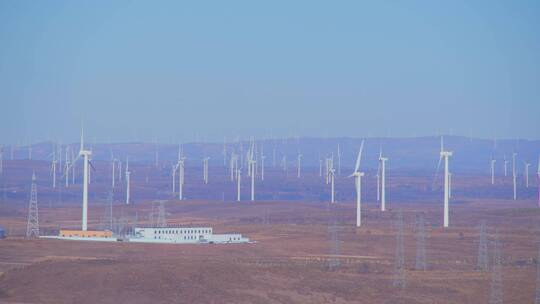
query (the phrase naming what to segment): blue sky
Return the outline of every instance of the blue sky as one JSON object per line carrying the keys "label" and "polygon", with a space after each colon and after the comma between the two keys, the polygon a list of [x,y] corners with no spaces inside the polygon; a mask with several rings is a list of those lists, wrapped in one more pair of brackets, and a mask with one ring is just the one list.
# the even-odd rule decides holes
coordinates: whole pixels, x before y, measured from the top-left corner
{"label": "blue sky", "polygon": [[69,142],[77,139],[82,118],[87,136],[100,141],[154,140],[170,142],[198,139],[217,140],[239,136],[408,136],[446,133],[484,137],[540,139],[540,2],[536,1],[151,1],[7,1],[0,1],[0,143],[15,143],[54,138]]}

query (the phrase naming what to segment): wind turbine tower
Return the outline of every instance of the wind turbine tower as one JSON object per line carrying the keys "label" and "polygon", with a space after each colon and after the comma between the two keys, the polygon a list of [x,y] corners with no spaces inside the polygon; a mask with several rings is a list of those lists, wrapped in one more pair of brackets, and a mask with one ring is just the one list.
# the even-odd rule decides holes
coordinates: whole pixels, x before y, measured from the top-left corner
{"label": "wind turbine tower", "polygon": [[517,153],[514,152],[512,155],[512,170],[513,188],[513,200],[516,200],[517,198],[517,187],[516,183],[517,175],[515,163]]}
{"label": "wind turbine tower", "polygon": [[207,157],[203,159],[203,175],[204,183],[207,184],[208,184],[208,165],[209,157]]}
{"label": "wind turbine tower", "polygon": [[381,168],[381,211],[385,211],[386,209],[386,182],[386,177],[385,173],[386,167],[386,161],[388,161],[388,157],[383,157],[381,152],[381,154],[379,157]]}
{"label": "wind turbine tower", "polygon": [[52,184],[53,189],[57,188],[56,187],[56,166],[57,164],[56,153],[53,153],[53,159],[51,165]]}
{"label": "wind turbine tower", "polygon": [[129,158],[127,158],[126,161],[125,171],[126,187],[126,205],[129,205],[130,203],[130,176],[131,172],[129,170]]}
{"label": "wind turbine tower", "polygon": [[[255,165],[256,161],[253,158],[253,153],[251,153],[250,152],[248,161],[250,165],[250,167],[249,165],[251,172],[251,201],[254,201],[255,199]],[[252,149],[251,151],[253,151]]]}
{"label": "wind turbine tower", "polygon": [[492,156],[491,163],[491,184],[494,185],[494,179],[495,165],[496,161]]}
{"label": "wind turbine tower", "polygon": [[[354,171],[351,175],[350,177],[354,177],[355,179],[356,197],[356,227],[360,227],[361,225],[361,177],[364,176],[364,172],[360,172],[360,166],[362,153],[364,144],[364,140],[362,140],[360,148],[358,154],[355,166],[355,170]],[[333,183],[333,178],[332,180],[332,185]]]}
{"label": "wind turbine tower", "polygon": [[241,199],[241,170],[240,168],[236,168],[236,172],[237,186],[237,201],[239,202]]}
{"label": "wind turbine tower", "polygon": [[444,150],[443,142],[443,138],[441,135],[441,146],[439,162],[438,168],[439,167],[442,159],[444,158],[445,171],[444,176],[444,217],[443,221],[444,221],[443,225],[445,228],[449,227],[449,206],[450,190],[450,186],[449,163],[449,159],[453,154],[452,152]]}
{"label": "wind turbine tower", "polygon": [[[84,131],[82,128],[81,133],[80,148],[78,156],[70,163],[71,167],[66,170],[66,175],[70,169],[74,168],[75,163],[82,157],[83,159],[83,195],[82,216],[82,230],[85,231],[87,230],[87,224],[88,202],[88,189],[89,163],[91,167],[92,165],[89,160],[93,152],[89,150],[85,150],[84,145]],[[72,178],[74,175],[72,173]]]}
{"label": "wind turbine tower", "polygon": [[504,175],[506,178],[507,174],[508,160],[506,159],[506,155],[504,155]]}
{"label": "wind turbine tower", "polygon": [[179,161],[178,168],[179,166],[179,200],[183,200],[183,186],[185,182],[184,180],[185,176],[185,157],[181,157]]}

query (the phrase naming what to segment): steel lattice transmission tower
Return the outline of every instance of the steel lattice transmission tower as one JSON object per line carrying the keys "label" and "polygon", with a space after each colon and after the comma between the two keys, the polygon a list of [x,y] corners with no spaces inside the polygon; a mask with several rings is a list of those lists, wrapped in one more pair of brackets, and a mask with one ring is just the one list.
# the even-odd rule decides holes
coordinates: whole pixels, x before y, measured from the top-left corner
{"label": "steel lattice transmission tower", "polygon": [[478,254],[477,261],[477,269],[480,271],[488,271],[489,269],[488,247],[488,243],[486,223],[485,221],[482,221],[480,225],[479,240]]}
{"label": "steel lattice transmission tower", "polygon": [[490,293],[489,304],[503,304],[503,293],[502,270],[501,245],[499,238],[498,233],[496,233],[493,243],[493,260],[491,282],[491,288]]}
{"label": "steel lattice transmission tower", "polygon": [[396,249],[395,256],[394,275],[393,286],[403,289],[405,288],[406,281],[405,280],[405,267],[404,246],[403,242],[404,230],[403,218],[401,209],[398,214],[398,217],[396,225],[397,234],[396,235]]}
{"label": "steel lattice transmission tower", "polygon": [[37,194],[36,177],[34,172],[32,176],[31,193],[29,204],[28,213],[27,227],[26,236],[28,238],[35,238],[39,237],[39,230],[38,209]]}
{"label": "steel lattice transmission tower", "polygon": [[330,237],[330,246],[331,244],[330,253],[331,257],[329,258],[328,263],[328,269],[331,271],[337,269],[340,265],[340,261],[338,257],[340,254],[340,245],[338,235],[338,230],[336,222],[336,219],[334,218],[331,225],[328,226],[328,230]]}
{"label": "steel lattice transmission tower", "polygon": [[416,258],[415,269],[424,271],[427,269],[426,256],[426,246],[425,241],[426,237],[425,232],[425,224],[424,215],[425,214],[421,213],[417,215],[416,220]]}

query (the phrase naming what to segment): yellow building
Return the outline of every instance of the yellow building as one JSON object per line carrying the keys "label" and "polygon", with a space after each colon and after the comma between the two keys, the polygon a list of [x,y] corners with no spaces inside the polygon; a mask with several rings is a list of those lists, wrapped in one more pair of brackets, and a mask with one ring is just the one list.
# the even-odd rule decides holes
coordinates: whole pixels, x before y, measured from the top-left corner
{"label": "yellow building", "polygon": [[112,232],[110,231],[93,231],[71,230],[65,230],[61,229],[59,235],[61,237],[70,237],[91,238],[112,238]]}

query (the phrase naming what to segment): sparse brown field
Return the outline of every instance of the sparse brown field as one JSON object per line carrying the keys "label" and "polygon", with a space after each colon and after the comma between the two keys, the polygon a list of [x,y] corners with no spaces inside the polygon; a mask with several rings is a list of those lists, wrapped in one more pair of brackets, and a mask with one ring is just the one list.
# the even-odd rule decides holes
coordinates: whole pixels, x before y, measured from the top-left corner
{"label": "sparse brown field", "polygon": [[[532,201],[503,201],[472,200],[452,206],[450,230],[440,229],[442,209],[439,203],[400,203],[405,218],[406,288],[401,291],[392,286],[394,257],[396,240],[392,223],[397,214],[394,209],[384,213],[379,212],[373,202],[368,202],[364,209],[364,220],[362,229],[354,229],[354,211],[352,202],[339,203],[333,206],[318,202],[207,202],[201,201],[167,202],[168,224],[198,223],[213,226],[216,233],[239,232],[248,236],[257,243],[241,245],[171,245],[87,242],[48,240],[27,240],[15,237],[0,241],[0,302],[11,303],[397,303],[487,303],[490,289],[490,274],[476,271],[478,224],[483,218],[487,221],[490,234],[498,230],[502,239],[504,264],[503,270],[504,298],[506,303],[531,303],[534,296],[539,214]],[[427,242],[428,271],[413,271],[416,243],[413,229],[414,215],[425,211],[428,235]],[[75,205],[53,208],[41,208],[42,226],[55,227],[77,226],[81,209]],[[331,244],[328,232],[328,223],[335,218],[338,224],[340,245],[340,269],[328,271]],[[23,233],[25,224],[24,209],[5,208],[0,218],[0,224],[10,228],[14,234]],[[138,214],[140,218],[151,209],[150,202],[129,207],[115,206],[115,213]],[[104,206],[94,206],[90,211],[91,226],[97,226]]]}

